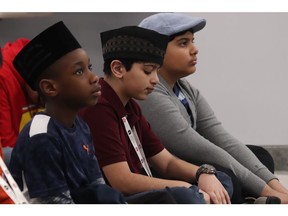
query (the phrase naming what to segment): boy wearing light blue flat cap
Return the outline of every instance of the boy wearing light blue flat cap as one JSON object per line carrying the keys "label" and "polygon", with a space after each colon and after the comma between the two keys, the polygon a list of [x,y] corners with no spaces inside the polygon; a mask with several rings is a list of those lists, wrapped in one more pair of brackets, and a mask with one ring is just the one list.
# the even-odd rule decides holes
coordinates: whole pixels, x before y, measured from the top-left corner
{"label": "boy wearing light blue flat cap", "polygon": [[[164,58],[163,64],[158,73],[160,82],[146,100],[139,102],[144,115],[148,120],[154,131],[168,150],[176,156],[189,162],[200,165],[208,163],[213,165],[219,170],[225,171],[232,179],[234,183],[234,191],[232,199],[232,203],[241,203],[245,202],[244,198],[249,195],[254,197],[265,196],[274,196],[263,200],[268,203],[279,203],[280,201],[277,197],[281,199],[282,203],[287,203],[288,199],[288,190],[284,188],[273,173],[274,169],[273,159],[266,150],[257,146],[249,146],[249,148],[226,131],[216,117],[213,111],[198,89],[192,86],[185,78],[196,71],[197,58],[198,50],[194,43],[195,33],[203,29],[206,24],[206,20],[199,17],[194,17],[187,14],[179,13],[157,13],[142,20],[139,26],[145,28],[156,31],[170,37]],[[255,155],[259,156],[259,160]]]}

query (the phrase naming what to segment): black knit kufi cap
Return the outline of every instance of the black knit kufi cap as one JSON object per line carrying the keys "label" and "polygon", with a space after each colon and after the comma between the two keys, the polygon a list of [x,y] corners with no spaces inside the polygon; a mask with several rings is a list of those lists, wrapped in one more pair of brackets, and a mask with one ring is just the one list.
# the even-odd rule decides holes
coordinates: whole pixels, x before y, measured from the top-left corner
{"label": "black knit kufi cap", "polygon": [[36,90],[35,82],[36,82],[38,77],[51,65],[66,54],[78,48],[81,48],[81,46],[76,39],[62,21],[61,21],[46,29],[29,42],[18,54],[13,61],[13,65],[32,89]]}
{"label": "black knit kufi cap", "polygon": [[119,59],[133,59],[145,62],[149,62],[156,63],[162,65],[164,56],[169,38],[168,36],[158,33],[158,32],[136,26],[128,26],[104,32],[100,34],[101,37],[102,49],[104,61],[108,60]]}

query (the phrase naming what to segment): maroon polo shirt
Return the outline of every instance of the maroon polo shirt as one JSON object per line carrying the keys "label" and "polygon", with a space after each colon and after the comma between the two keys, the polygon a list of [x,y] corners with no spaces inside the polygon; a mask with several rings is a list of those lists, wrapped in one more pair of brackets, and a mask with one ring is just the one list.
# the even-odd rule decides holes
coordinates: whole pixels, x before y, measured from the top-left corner
{"label": "maroon polo shirt", "polygon": [[131,128],[135,127],[147,159],[162,151],[164,147],[151,129],[149,124],[143,115],[138,104],[132,99],[130,99],[125,108],[119,97],[108,83],[101,77],[100,82],[102,94],[99,99],[98,102],[95,106],[87,108],[80,112],[80,114],[89,125],[94,141],[95,153],[101,167],[111,164],[119,162],[127,161],[132,173],[143,173],[142,166],[135,150],[129,139],[122,121],[122,117],[126,116]]}

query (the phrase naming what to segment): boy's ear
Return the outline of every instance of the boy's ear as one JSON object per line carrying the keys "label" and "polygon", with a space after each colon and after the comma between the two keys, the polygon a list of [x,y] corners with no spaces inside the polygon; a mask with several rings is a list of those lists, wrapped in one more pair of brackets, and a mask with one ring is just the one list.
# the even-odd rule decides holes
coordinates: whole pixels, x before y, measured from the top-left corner
{"label": "boy's ear", "polygon": [[117,60],[113,60],[110,65],[112,74],[116,77],[121,79],[123,77],[125,69],[123,66],[124,65],[120,62],[122,61]]}
{"label": "boy's ear", "polygon": [[58,94],[58,90],[57,85],[55,81],[51,79],[44,79],[40,80],[39,86],[42,92],[45,96],[52,97],[57,95]]}

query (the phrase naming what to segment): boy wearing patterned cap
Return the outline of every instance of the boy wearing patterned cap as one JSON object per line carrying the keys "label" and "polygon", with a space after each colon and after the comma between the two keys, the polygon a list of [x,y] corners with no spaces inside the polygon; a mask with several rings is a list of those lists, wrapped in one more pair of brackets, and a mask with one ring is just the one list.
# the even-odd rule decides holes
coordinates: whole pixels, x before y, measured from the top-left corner
{"label": "boy wearing patterned cap", "polygon": [[10,171],[20,188],[28,188],[30,203],[126,203],[122,194],[107,185],[104,180],[96,158],[89,128],[86,123],[76,115],[82,107],[95,105],[101,93],[97,75],[93,72],[88,56],[63,22],[58,22],[39,34],[24,47],[15,58],[13,63],[15,67],[32,89],[37,90],[45,102],[45,110],[35,115],[31,121],[25,125],[18,138],[11,156]]}
{"label": "boy wearing patterned cap", "polygon": [[[162,63],[169,37],[153,31],[134,26],[129,26],[100,33],[101,35],[102,49],[104,61],[104,78],[100,78],[102,93],[96,105],[85,109],[81,113],[82,117],[86,120],[93,134],[95,150],[99,163],[107,180],[111,186],[125,194],[129,201],[129,196],[140,192],[153,193],[159,191],[168,191],[178,203],[230,203],[230,197],[233,190],[230,179],[223,173],[208,169],[206,175],[201,172],[196,173],[198,167],[176,158],[167,151],[151,129],[149,124],[141,113],[140,109],[134,99],[145,100],[159,81],[157,73]],[[152,170],[159,174],[159,178],[153,176]],[[197,181],[200,189],[195,185]]]}
{"label": "boy wearing patterned cap", "polygon": [[[159,78],[160,82],[147,100],[143,101],[139,101],[140,107],[158,136],[168,149],[179,158],[192,163],[212,163],[232,171],[237,176],[236,183],[240,184],[237,188],[243,186],[244,192],[235,193],[235,203],[242,202],[244,194],[251,196],[272,196],[274,199],[268,199],[264,202],[279,203],[280,201],[277,197],[281,198],[283,203],[288,203],[288,191],[276,178],[271,171],[260,162],[249,148],[226,131],[216,117],[213,111],[199,90],[189,84],[185,77],[192,74],[196,71],[197,58],[198,50],[194,43],[195,33],[199,31],[205,27],[206,20],[202,18],[179,13],[157,13],[142,20],[139,26],[148,29],[153,30],[171,37],[165,54],[163,66],[159,72]],[[255,146],[253,148],[268,159],[269,158],[265,150]]]}

